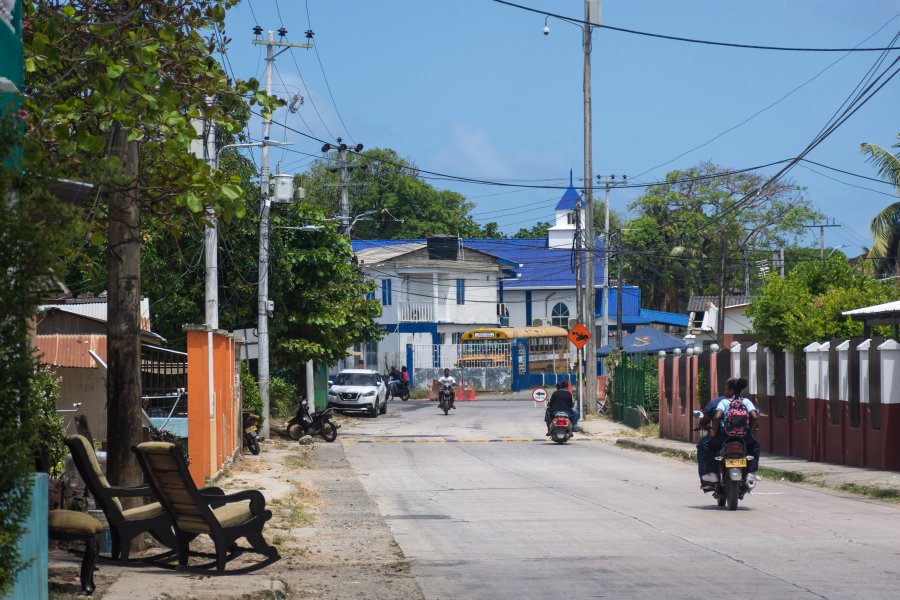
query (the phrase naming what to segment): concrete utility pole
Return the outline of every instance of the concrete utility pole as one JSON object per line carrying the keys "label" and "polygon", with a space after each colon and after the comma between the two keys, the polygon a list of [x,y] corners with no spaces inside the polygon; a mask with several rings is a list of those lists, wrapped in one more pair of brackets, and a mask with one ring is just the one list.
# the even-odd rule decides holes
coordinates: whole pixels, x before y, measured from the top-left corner
{"label": "concrete utility pole", "polygon": [[802,225],[808,228],[817,227],[819,228],[820,236],[820,262],[823,266],[824,264],[825,257],[824,252],[825,243],[824,240],[824,229],[827,227],[840,227],[840,225],[835,223],[834,219],[831,219],[831,222],[827,221],[822,224],[818,224]]}
{"label": "concrete utility pole", "polygon": [[[207,223],[204,233],[205,277],[205,322],[208,329],[218,329],[218,280],[217,257],[217,220],[213,206],[206,206]],[[206,137],[203,152],[203,157],[211,169],[217,169],[216,159],[217,155],[215,147],[216,126],[214,121],[207,119],[204,124]]]}
{"label": "concrete utility pole", "polygon": [[616,305],[617,313],[616,320],[617,326],[616,331],[617,349],[621,351],[622,345],[622,321],[623,317],[622,310],[622,261],[621,238],[622,229],[618,229],[616,233],[616,250],[617,272],[617,301]]}
{"label": "concrete utility pole", "polygon": [[358,144],[354,147],[349,147],[339,136],[337,145],[327,143],[323,145],[322,150],[323,153],[333,149],[338,151],[339,159],[336,165],[328,168],[329,172],[340,172],[341,183],[336,185],[341,188],[341,213],[340,217],[341,225],[341,232],[350,237],[352,227],[356,220],[351,223],[350,216],[349,189],[351,185],[349,181],[350,173],[353,169],[358,168],[366,169],[369,166],[365,164],[356,164],[352,163],[347,160],[348,152],[352,150],[358,153],[362,151],[364,145]]}
{"label": "concrete utility pole", "polygon": [[[262,162],[260,176],[261,199],[260,206],[260,221],[258,295],[258,384],[263,406],[263,410],[260,435],[268,439],[270,430],[269,365],[268,315],[274,308],[268,298],[269,226],[269,213],[271,202],[269,195],[269,150],[267,142],[270,136],[271,113],[263,120],[263,135]],[[265,77],[266,93],[271,96],[272,72],[275,58],[274,47],[283,47],[280,53],[292,47],[309,48],[310,44],[274,40],[274,32],[269,30],[267,40],[253,39],[253,45],[265,45],[267,51]],[[279,32],[282,36],[287,33],[283,28]]]}
{"label": "concrete utility pole", "polygon": [[586,251],[585,280],[585,324],[591,336],[584,348],[585,360],[585,411],[589,414],[594,414],[596,410],[597,386],[595,292],[595,261],[596,239],[593,223],[593,207],[592,192],[593,180],[592,167],[591,76],[592,22],[599,24],[600,0],[584,0],[584,23],[583,28],[584,72],[583,81],[584,103],[584,163],[585,247]]}

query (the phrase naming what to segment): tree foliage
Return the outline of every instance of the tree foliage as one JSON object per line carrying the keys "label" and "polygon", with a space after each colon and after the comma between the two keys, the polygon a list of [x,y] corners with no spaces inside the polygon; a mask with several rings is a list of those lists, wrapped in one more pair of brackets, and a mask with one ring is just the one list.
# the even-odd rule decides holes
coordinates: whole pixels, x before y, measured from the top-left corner
{"label": "tree foliage", "polygon": [[0,315],[0,395],[0,462],[0,595],[5,597],[20,566],[17,543],[22,531],[22,525],[30,510],[30,477],[34,470],[36,449],[52,430],[53,407],[49,409],[47,388],[34,380],[34,360],[29,342],[29,333],[38,303],[52,287],[52,269],[64,253],[68,237],[69,212],[42,189],[46,170],[25,174],[11,158],[18,150],[18,135],[25,113],[18,113],[16,120],[0,111]]}
{"label": "tree foliage", "polygon": [[[760,343],[771,349],[787,349],[797,354],[808,343],[863,335],[863,324],[840,314],[845,311],[895,300],[900,290],[894,283],[873,279],[851,266],[844,255],[834,254],[823,263],[816,261],[801,263],[784,278],[773,274],[767,278],[765,284],[747,307],[746,314],[753,319],[753,332],[760,336]],[[889,328],[880,333],[889,334]]]}
{"label": "tree foliage", "polygon": [[[868,255],[874,262],[874,269],[877,274],[886,276],[900,274],[900,202],[896,202],[889,205],[882,210],[872,219],[871,228],[873,243]],[[892,154],[889,150],[873,144],[863,143],[859,149],[875,167],[881,177],[895,185],[898,195],[900,195],[900,152]],[[900,149],[900,141],[892,147]]]}
{"label": "tree foliage", "polygon": [[741,252],[745,249],[785,247],[806,230],[801,226],[817,216],[800,187],[788,182],[777,182],[759,190],[766,178],[758,173],[730,173],[711,163],[704,163],[684,171],[674,171],[667,174],[665,183],[651,187],[628,207],[637,214],[622,235],[624,276],[640,285],[645,304],[654,308],[682,312],[690,295],[717,293],[723,246],[726,252],[726,289],[743,289]]}
{"label": "tree foliage", "polygon": [[[349,152],[348,159],[355,166],[350,175],[350,209],[351,219],[372,210],[372,214],[357,221],[352,230],[353,237],[363,239],[390,239],[421,238],[441,234],[458,235],[462,237],[485,237],[484,232],[469,214],[474,205],[456,192],[437,189],[421,177],[416,166],[411,160],[402,158],[392,149],[372,149],[359,154]],[[336,164],[333,156],[326,159],[315,161],[303,177],[303,184],[307,191],[309,202],[321,208],[328,217],[340,215],[340,175],[332,170]]]}

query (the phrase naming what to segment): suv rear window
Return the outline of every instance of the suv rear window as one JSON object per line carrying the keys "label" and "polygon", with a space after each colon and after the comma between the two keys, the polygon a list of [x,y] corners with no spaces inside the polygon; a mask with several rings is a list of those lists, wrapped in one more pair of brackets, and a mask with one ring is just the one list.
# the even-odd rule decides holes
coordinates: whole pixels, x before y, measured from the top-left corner
{"label": "suv rear window", "polygon": [[374,376],[370,374],[358,373],[339,373],[335,378],[334,385],[353,386],[376,386],[376,381]]}

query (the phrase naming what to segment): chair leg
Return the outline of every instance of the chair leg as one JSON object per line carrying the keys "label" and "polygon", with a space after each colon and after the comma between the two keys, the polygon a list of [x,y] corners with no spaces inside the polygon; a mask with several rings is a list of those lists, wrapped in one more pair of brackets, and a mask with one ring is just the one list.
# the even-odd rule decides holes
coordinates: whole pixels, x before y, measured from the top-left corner
{"label": "chair leg", "polygon": [[157,541],[169,548],[176,548],[177,542],[172,530],[171,527],[157,527],[149,530],[149,532]]}
{"label": "chair leg", "polygon": [[176,534],[176,543],[178,555],[178,560],[179,566],[184,567],[188,566],[189,552],[189,543],[193,536],[190,536],[179,531]]}
{"label": "chair leg", "polygon": [[82,590],[86,595],[92,595],[95,589],[93,577],[93,573],[96,562],[97,552],[97,545],[94,536],[85,538],[85,554],[81,564],[80,578]]}
{"label": "chair leg", "polygon": [[127,561],[129,557],[133,537],[128,536],[126,531],[118,528],[109,530],[112,540],[112,557],[117,560]]}
{"label": "chair leg", "polygon": [[217,571],[221,573],[225,570],[229,545],[224,536],[216,535],[210,535],[214,543],[216,554],[216,563]]}
{"label": "chair leg", "polygon": [[280,557],[278,551],[275,547],[268,544],[265,540],[260,529],[260,530],[247,534],[246,538],[254,551],[267,557],[272,558]]}

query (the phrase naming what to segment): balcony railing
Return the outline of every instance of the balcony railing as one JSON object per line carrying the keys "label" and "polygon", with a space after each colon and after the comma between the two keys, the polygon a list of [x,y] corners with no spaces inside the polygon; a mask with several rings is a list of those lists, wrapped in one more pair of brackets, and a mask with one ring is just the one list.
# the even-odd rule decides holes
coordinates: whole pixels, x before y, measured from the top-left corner
{"label": "balcony railing", "polygon": [[432,302],[405,302],[400,304],[400,322],[434,322],[434,307]]}

